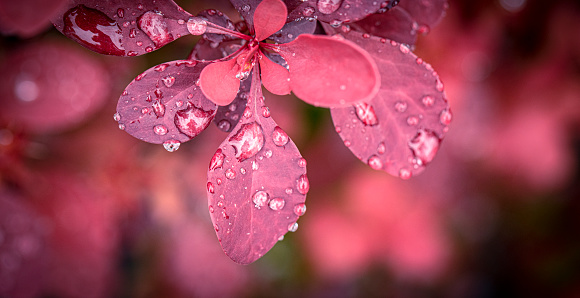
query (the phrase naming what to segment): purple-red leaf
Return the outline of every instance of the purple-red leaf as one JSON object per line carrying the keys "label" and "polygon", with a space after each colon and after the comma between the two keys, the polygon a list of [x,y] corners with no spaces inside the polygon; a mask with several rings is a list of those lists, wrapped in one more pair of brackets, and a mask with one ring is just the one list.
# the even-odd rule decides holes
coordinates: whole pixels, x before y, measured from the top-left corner
{"label": "purple-red leaf", "polygon": [[309,183],[306,174],[306,163],[293,142],[271,117],[267,108],[264,104],[258,71],[256,66],[252,79],[252,85],[247,106],[242,119],[215,153],[209,165],[207,189],[210,215],[218,238],[225,253],[234,261],[241,264],[252,263],[269,251],[277,241],[289,231],[295,231],[298,217],[305,213],[305,196],[309,189]]}
{"label": "purple-red leaf", "polygon": [[448,5],[446,0],[433,0],[429,1],[413,0],[407,0],[402,2],[399,6],[395,7],[387,13],[379,13],[371,15],[353,24],[353,28],[373,35],[390,39],[410,45],[414,45],[418,34],[425,34],[429,32],[431,27],[435,26],[445,14]]}
{"label": "purple-red leaf", "polygon": [[239,66],[235,58],[230,60],[211,63],[204,68],[200,76],[200,86],[205,96],[218,105],[223,106],[230,104],[235,98],[239,90],[240,80],[236,76],[239,70]]}
{"label": "purple-red leaf", "polygon": [[[236,30],[235,26],[231,20],[224,14],[220,11],[213,9],[209,9],[199,13],[197,16],[209,22],[220,26],[227,29],[235,31]],[[206,40],[216,43],[222,42],[230,37],[228,35],[213,33],[204,33],[202,37]]]}
{"label": "purple-red leaf", "polygon": [[335,25],[345,22],[352,22],[363,18],[378,11],[386,11],[396,5],[399,1],[395,0],[376,1],[374,0],[309,0],[305,1],[299,0],[285,0],[287,6],[293,8],[289,16],[290,20],[298,19],[303,17],[310,18],[315,18],[321,21]]}
{"label": "purple-red leaf", "polygon": [[347,104],[367,100],[373,97],[379,89],[380,83],[380,76],[376,65],[368,53],[355,44],[339,37],[318,36],[303,34],[290,43],[280,45],[280,55],[285,59],[289,66],[291,90],[301,99],[310,104],[317,106],[330,107],[343,106]]}
{"label": "purple-red leaf", "polygon": [[382,83],[379,93],[371,100],[348,107],[331,109],[332,117],[337,131],[348,148],[360,159],[374,169],[383,170],[393,175],[406,179],[423,171],[425,165],[432,161],[451,120],[451,114],[443,89],[443,85],[429,64],[425,63],[402,44],[381,40],[375,37],[365,38],[360,33],[352,31],[345,36],[362,47],[374,58],[381,72]]}
{"label": "purple-red leaf", "polygon": [[286,22],[287,14],[287,10],[285,4],[280,0],[263,0],[258,6],[254,14],[254,18],[255,38],[259,41],[263,40],[280,30]]}
{"label": "purple-red leaf", "polygon": [[253,31],[254,24],[253,26],[254,22],[253,17],[254,17],[254,13],[258,6],[262,1],[263,0],[230,0],[231,4],[236,8],[247,24],[249,29]]}
{"label": "purple-red leaf", "polygon": [[298,19],[287,23],[280,30],[269,37],[269,39],[279,44],[288,43],[292,41],[297,38],[301,34],[312,34],[316,31],[317,23],[314,19],[307,18],[309,19],[304,18]]}
{"label": "purple-red leaf", "polygon": [[251,85],[251,75],[245,80],[240,82],[240,89],[236,97],[233,102],[226,106],[219,106],[215,117],[214,122],[221,131],[229,132],[235,127],[242,117],[242,115],[245,110],[247,100]]}
{"label": "purple-red leaf", "polygon": [[175,151],[180,144],[193,138],[203,131],[213,119],[217,109],[216,105],[207,99],[195,84],[199,77],[202,70],[207,64],[186,60],[178,60],[158,65],[149,69],[135,78],[127,87],[120,98],[117,107],[115,118],[119,123],[119,127],[135,137],[147,142],[158,144],[163,144],[168,151]]}
{"label": "purple-red leaf", "polygon": [[2,106],[0,110],[0,120],[23,126],[27,131],[41,133],[58,131],[69,128],[86,119],[99,109],[105,102],[109,94],[110,76],[100,63],[77,46],[45,42],[33,43],[26,47],[19,48],[17,52],[8,52],[0,62],[0,66],[3,71],[3,76],[0,82],[0,90]]}
{"label": "purple-red leaf", "polygon": [[141,55],[153,51],[182,36],[190,34],[186,24],[188,19],[191,15],[175,4],[172,0],[164,1],[146,0],[137,2],[130,0],[121,0],[105,4],[101,1],[95,0],[75,0],[64,10],[60,16],[52,20],[55,27],[65,35],[91,50],[103,54],[122,56],[132,56]]}

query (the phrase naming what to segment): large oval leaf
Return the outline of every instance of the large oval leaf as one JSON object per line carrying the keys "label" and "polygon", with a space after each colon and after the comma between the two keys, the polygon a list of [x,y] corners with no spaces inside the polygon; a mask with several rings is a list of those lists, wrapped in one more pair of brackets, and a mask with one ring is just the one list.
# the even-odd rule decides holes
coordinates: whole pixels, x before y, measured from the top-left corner
{"label": "large oval leaf", "polygon": [[103,54],[122,56],[132,56],[141,55],[153,51],[182,36],[190,34],[186,24],[188,19],[191,15],[185,11],[171,0],[164,1],[146,0],[142,1],[122,0],[106,2],[95,0],[74,0],[68,5],[57,18],[51,20],[56,28],[65,35],[91,50]]}
{"label": "large oval leaf", "polygon": [[195,83],[198,79],[202,69],[208,64],[187,60],[178,60],[158,65],[149,69],[135,78],[127,87],[120,98],[117,107],[115,118],[119,123],[119,127],[135,137],[147,142],[158,144],[162,143],[167,150],[172,151],[177,149],[181,143],[189,140],[201,133],[208,126],[215,116],[217,106],[206,98]]}
{"label": "large oval leaf", "polygon": [[358,31],[345,34],[347,39],[351,40],[366,50],[375,60],[381,72],[382,81],[380,91],[372,100],[349,107],[331,109],[332,117],[337,131],[348,148],[360,159],[374,169],[382,170],[405,179],[421,172],[434,157],[451,119],[451,115],[441,81],[430,65],[424,62],[402,44],[373,37],[364,37]]}
{"label": "large oval leaf", "polygon": [[225,253],[234,261],[241,264],[252,263],[269,251],[282,236],[289,231],[295,231],[298,217],[305,212],[305,198],[310,186],[306,174],[306,163],[293,142],[271,117],[268,108],[264,105],[257,65],[252,76],[252,86],[248,100],[248,104],[241,120],[215,153],[209,165],[207,189],[210,215],[218,238]]}

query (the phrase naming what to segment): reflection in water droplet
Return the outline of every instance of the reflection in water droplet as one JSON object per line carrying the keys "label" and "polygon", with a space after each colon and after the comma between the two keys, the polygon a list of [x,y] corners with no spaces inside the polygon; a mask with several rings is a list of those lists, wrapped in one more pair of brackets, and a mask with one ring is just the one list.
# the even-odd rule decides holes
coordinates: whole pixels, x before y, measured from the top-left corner
{"label": "reflection in water droplet", "polygon": [[285,205],[285,201],[281,198],[275,198],[271,200],[270,199],[269,205],[270,209],[274,210],[275,211],[281,210],[284,206]]}
{"label": "reflection in water droplet", "polygon": [[247,106],[244,110],[243,115],[245,118],[251,118],[252,116],[252,112],[250,108],[248,107]]}
{"label": "reflection in water droplet", "polygon": [[269,199],[269,194],[264,191],[259,191],[255,193],[252,199],[253,203],[254,203],[256,208],[259,208],[264,206],[268,203]]}
{"label": "reflection in water droplet", "polygon": [[231,125],[232,124],[228,121],[224,119],[218,122],[218,128],[223,131],[227,131],[226,132],[230,131]]}
{"label": "reflection in water droplet", "polygon": [[162,64],[160,64],[154,67],[154,70],[158,72],[163,72],[169,65],[164,63]]}
{"label": "reflection in water droplet", "polygon": [[113,115],[113,119],[118,122],[121,118],[120,114],[118,112]]}
{"label": "reflection in water droplet", "polygon": [[379,157],[375,155],[372,155],[368,160],[368,164],[372,169],[377,170],[381,170],[383,166],[383,164]]}
{"label": "reflection in water droplet", "polygon": [[119,126],[118,126],[120,130],[125,130],[125,124],[119,124]]}
{"label": "reflection in water droplet", "polygon": [[273,141],[275,145],[281,147],[287,144],[289,140],[289,138],[285,131],[283,130],[278,126],[276,126],[273,131],[272,136]]}
{"label": "reflection in water droplet", "polygon": [[234,179],[236,177],[236,173],[231,169],[227,169],[225,172],[225,174],[226,178],[230,179]]}
{"label": "reflection in water droplet", "polygon": [[411,172],[407,169],[400,169],[399,173],[399,177],[404,180],[406,180],[410,178],[411,178]]}
{"label": "reflection in water droplet", "polygon": [[377,147],[377,153],[380,154],[384,154],[386,150],[386,147],[384,142],[381,142]]}
{"label": "reflection in water droplet", "polygon": [[226,156],[222,153],[222,149],[220,148],[218,148],[211,160],[209,166],[209,170],[212,171],[218,168],[222,167],[225,157]]}
{"label": "reflection in water droplet", "polygon": [[170,87],[175,83],[175,77],[171,76],[167,76],[163,78],[162,77],[162,81],[165,86],[169,88]]}
{"label": "reflection in water droplet", "polygon": [[183,110],[177,111],[175,115],[174,122],[179,131],[184,134],[192,138],[198,135],[209,126],[215,115],[216,110],[212,110],[206,111],[200,108],[196,107],[188,101],[187,108]]}
{"label": "reflection in water droplet", "polygon": [[302,158],[300,158],[298,162],[299,167],[304,168],[307,166],[307,162],[306,159]]}
{"label": "reflection in water droplet", "polygon": [[425,165],[432,161],[436,154],[439,148],[440,143],[440,139],[432,132],[424,129],[420,129],[414,138],[408,142],[408,144],[414,156],[418,159],[417,164],[421,165]]}
{"label": "reflection in water droplet", "polygon": [[179,141],[175,140],[168,140],[163,143],[163,147],[169,152],[174,152],[179,149],[179,148],[181,144]]}
{"label": "reflection in water droplet", "polygon": [[252,170],[258,170],[259,167],[256,161],[252,161]]}
{"label": "reflection in water droplet", "polygon": [[262,116],[266,118],[270,117],[270,111],[268,107],[264,106],[262,108]]}
{"label": "reflection in water droplet", "polygon": [[138,18],[138,26],[142,31],[146,33],[153,42],[157,48],[161,47],[170,42],[174,40],[173,36],[170,32],[164,16],[160,12],[148,11]]}
{"label": "reflection in water droplet", "polygon": [[440,122],[444,125],[448,125],[451,123],[452,119],[452,114],[450,110],[448,109],[446,109],[442,111],[440,115]]}
{"label": "reflection in water droplet", "polygon": [[160,125],[155,125],[153,128],[155,134],[160,135],[164,135],[168,133],[168,129],[164,125],[158,124]]}
{"label": "reflection in water droplet", "polygon": [[324,14],[330,14],[338,10],[341,4],[342,0],[318,0],[317,5],[318,11]]}
{"label": "reflection in water droplet", "polygon": [[212,193],[210,194],[214,194],[214,187],[212,183],[211,182],[207,182],[207,192]]}
{"label": "reflection in water droplet", "polygon": [[297,180],[296,183],[296,187],[299,193],[303,194],[304,196],[309,191],[309,187],[310,187],[308,178],[307,178],[306,174],[302,174]]}
{"label": "reflection in water droplet", "polygon": [[191,17],[187,22],[187,28],[191,35],[201,35],[205,33],[207,29],[207,22],[201,18],[197,17]]}
{"label": "reflection in water droplet", "polygon": [[296,223],[291,224],[288,226],[288,230],[289,232],[293,232],[297,231],[298,227],[298,223],[294,222]]}
{"label": "reflection in water droplet", "polygon": [[304,8],[303,13],[304,16],[309,17],[313,15],[315,11],[314,7],[308,6]]}
{"label": "reflection in water droplet", "polygon": [[405,54],[409,53],[410,49],[405,45],[404,44],[400,44],[400,48],[399,46],[401,52]]}
{"label": "reflection in water droplet", "polygon": [[434,97],[429,95],[427,95],[422,98],[422,102],[425,107],[431,107],[434,103]]}
{"label": "reflection in water droplet", "polygon": [[214,211],[214,207],[211,205],[210,204],[208,208],[210,213],[213,213]]}
{"label": "reflection in water droplet", "polygon": [[164,116],[166,108],[164,104],[163,105],[159,99],[158,101],[154,102],[154,103],[152,106],[155,114],[157,118],[160,118]]}
{"label": "reflection in water droplet", "polygon": [[402,113],[406,111],[407,109],[407,103],[405,102],[399,101],[395,103],[395,110]]}
{"label": "reflection in water droplet", "polygon": [[303,203],[301,203],[294,206],[294,212],[297,216],[301,216],[305,214],[306,210],[306,205]]}
{"label": "reflection in water droplet", "polygon": [[443,92],[444,88],[444,86],[440,79],[438,78],[437,77],[436,86],[436,90],[440,92]]}
{"label": "reflection in water droplet", "polygon": [[263,133],[262,127],[256,122],[248,123],[241,126],[239,130],[229,140],[229,144],[234,148],[236,152],[235,156],[240,162],[255,155],[261,150],[264,144],[265,139]]}
{"label": "reflection in water droplet", "polygon": [[375,112],[373,107],[369,104],[362,102],[364,103],[359,103],[355,104],[355,107],[356,115],[361,122],[363,122],[364,125],[369,126],[374,126],[378,124],[378,119]]}
{"label": "reflection in water droplet", "polygon": [[417,125],[419,121],[418,117],[414,116],[409,116],[406,121],[409,126],[413,126]]}
{"label": "reflection in water droplet", "polygon": [[63,34],[84,46],[96,52],[104,54],[122,56],[126,54],[122,43],[122,31],[117,23],[102,12],[82,5],[78,5],[65,13],[63,17],[64,23]]}

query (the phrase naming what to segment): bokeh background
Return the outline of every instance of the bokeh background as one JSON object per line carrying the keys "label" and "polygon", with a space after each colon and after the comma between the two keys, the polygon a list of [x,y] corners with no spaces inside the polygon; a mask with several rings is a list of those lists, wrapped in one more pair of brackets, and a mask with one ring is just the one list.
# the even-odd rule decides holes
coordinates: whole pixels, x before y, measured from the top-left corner
{"label": "bokeh background", "polygon": [[[47,22],[61,1],[0,1],[0,192],[0,297],[580,297],[580,5],[577,1],[487,0],[450,0],[446,18],[428,34],[420,37],[415,52],[435,68],[442,80],[455,117],[437,156],[422,174],[406,181],[373,170],[356,159],[343,145],[333,126],[328,109],[314,108],[291,96],[265,95],[273,118],[288,132],[306,158],[311,186],[307,201],[308,211],[299,221],[299,230],[288,235],[260,260],[246,267],[235,264],[222,253],[208,214],[205,184],[208,161],[226,135],[214,126],[172,154],[160,146],[140,142],[117,128],[113,116],[118,98],[126,85],[139,73],[158,63],[185,58],[197,40],[185,37],[153,53],[139,57],[123,58],[97,55],[67,39]],[[228,1],[177,1],[192,14],[211,7],[222,11],[235,20],[237,15]]]}

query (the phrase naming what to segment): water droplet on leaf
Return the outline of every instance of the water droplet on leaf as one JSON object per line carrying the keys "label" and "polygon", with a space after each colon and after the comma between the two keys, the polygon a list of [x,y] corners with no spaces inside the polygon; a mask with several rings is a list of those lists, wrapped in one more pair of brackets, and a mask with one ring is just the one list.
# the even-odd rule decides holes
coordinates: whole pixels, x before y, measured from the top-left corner
{"label": "water droplet on leaf", "polygon": [[225,157],[226,156],[222,153],[222,149],[218,148],[211,160],[209,166],[209,170],[212,171],[218,168],[222,167]]}
{"label": "water droplet on leaf", "polygon": [[234,179],[236,177],[236,173],[231,169],[227,169],[225,172],[225,174],[226,178],[230,179]]}
{"label": "water droplet on leaf", "polygon": [[301,203],[294,206],[294,212],[297,216],[301,216],[305,214],[306,210],[306,205],[303,203]]}
{"label": "water droplet on leaf", "polygon": [[168,128],[163,125],[159,124],[154,126],[153,129],[155,133],[155,134],[160,135],[164,135],[168,133]]}
{"label": "water droplet on leaf", "polygon": [[269,205],[270,209],[274,210],[275,211],[281,210],[284,206],[285,205],[285,201],[281,198],[275,198],[271,200],[270,199]]}
{"label": "water droplet on leaf", "polygon": [[268,203],[269,199],[269,194],[264,191],[259,191],[255,193],[252,199],[252,200],[255,205],[255,207],[259,208],[264,206]]}
{"label": "water droplet on leaf", "polygon": [[179,141],[175,140],[168,140],[163,143],[163,147],[169,152],[174,152],[179,149],[179,148],[181,144]]}
{"label": "water droplet on leaf", "polygon": [[308,178],[307,178],[306,174],[302,174],[297,180],[296,183],[296,187],[299,193],[303,194],[304,196],[309,191],[309,187],[310,187]]}
{"label": "water droplet on leaf", "polygon": [[196,107],[192,104],[189,101],[186,109],[182,110],[176,112],[174,120],[176,126],[180,132],[192,138],[198,135],[209,126],[215,115],[216,110],[212,110],[206,111],[200,108]]}
{"label": "water droplet on leaf", "polygon": [[364,103],[359,103],[355,104],[355,107],[356,115],[358,118],[364,125],[369,126],[373,126],[378,124],[378,119],[375,112],[373,107],[369,104],[362,102]]}
{"label": "water droplet on leaf", "polygon": [[273,131],[272,136],[273,141],[275,145],[281,147],[287,144],[289,140],[289,138],[285,131],[278,126],[276,126]]}
{"label": "water droplet on leaf", "polygon": [[440,139],[432,132],[421,128],[412,140],[410,140],[408,144],[414,156],[419,159],[420,162],[419,165],[425,165],[432,161],[436,154],[439,148],[440,143]]}
{"label": "water droplet on leaf", "polygon": [[229,144],[234,148],[236,152],[235,156],[240,162],[255,155],[263,148],[264,142],[264,137],[262,128],[256,121],[251,123],[247,123],[241,126],[234,136],[229,139]]}
{"label": "water droplet on leaf", "polygon": [[160,12],[148,11],[138,18],[138,28],[145,32],[155,45],[158,48],[170,42],[174,39],[172,34],[170,32],[164,16]]}
{"label": "water droplet on leaf", "polygon": [[383,164],[379,157],[375,155],[372,155],[368,160],[368,164],[372,169],[377,170],[381,170],[383,166]]}
{"label": "water droplet on leaf", "polygon": [[330,14],[338,10],[341,4],[342,0],[318,0],[317,5],[318,11],[324,14]]}

